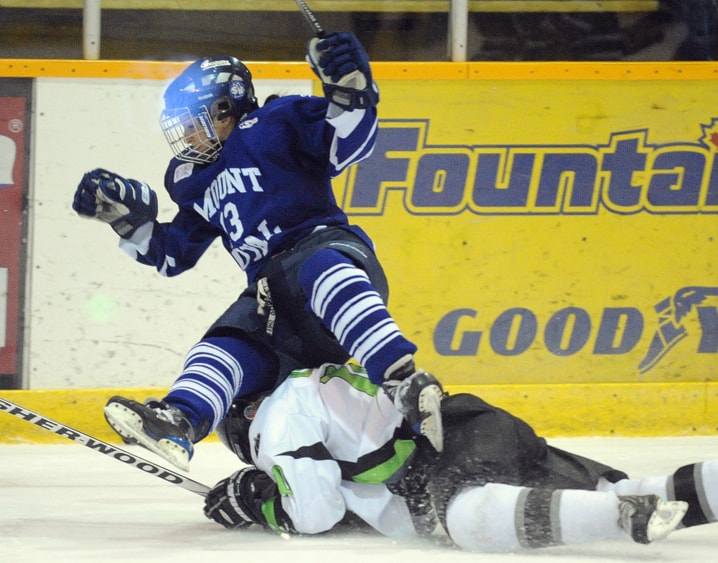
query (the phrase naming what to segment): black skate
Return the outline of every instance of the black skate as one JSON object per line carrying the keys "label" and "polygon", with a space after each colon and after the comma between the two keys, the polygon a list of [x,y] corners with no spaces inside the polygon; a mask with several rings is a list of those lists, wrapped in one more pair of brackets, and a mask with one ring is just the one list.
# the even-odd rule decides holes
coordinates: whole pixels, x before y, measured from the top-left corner
{"label": "black skate", "polygon": [[443,389],[438,380],[432,375],[422,370],[415,370],[413,359],[405,358],[387,371],[383,388],[415,432],[427,438],[437,452],[443,452],[443,427],[441,413],[441,401],[443,397]]}
{"label": "black skate", "polygon": [[619,496],[619,526],[630,535],[635,542],[646,544],[665,538],[680,524],[688,508],[688,503],[681,501],[664,501],[656,495],[631,495],[629,496]]}
{"label": "black skate", "polygon": [[104,415],[109,424],[122,438],[128,444],[136,443],[155,453],[184,471],[189,471],[189,462],[193,454],[192,436],[194,432],[181,410],[160,401],[150,401],[146,404],[118,396],[113,396],[107,403],[104,409]]}

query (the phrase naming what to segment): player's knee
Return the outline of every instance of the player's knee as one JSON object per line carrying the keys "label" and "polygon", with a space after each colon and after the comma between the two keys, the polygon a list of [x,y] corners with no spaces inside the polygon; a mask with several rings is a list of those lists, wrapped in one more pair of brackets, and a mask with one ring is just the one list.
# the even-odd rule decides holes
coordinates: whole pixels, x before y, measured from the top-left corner
{"label": "player's knee", "polygon": [[446,516],[448,532],[453,541],[463,549],[473,551],[498,552],[512,551],[520,547],[514,524],[515,509],[522,488],[499,484],[490,483],[481,487],[466,488],[457,494],[448,505]]}
{"label": "player's knee", "polygon": [[299,280],[303,293],[308,296],[312,294],[314,284],[321,275],[337,265],[344,264],[354,265],[351,260],[336,250],[325,248],[316,252],[306,259],[299,270]]}

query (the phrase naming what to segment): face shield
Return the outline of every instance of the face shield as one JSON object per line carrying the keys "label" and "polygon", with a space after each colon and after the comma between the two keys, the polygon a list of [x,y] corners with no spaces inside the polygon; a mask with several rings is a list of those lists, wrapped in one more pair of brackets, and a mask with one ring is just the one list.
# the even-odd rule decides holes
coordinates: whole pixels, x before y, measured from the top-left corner
{"label": "face shield", "polygon": [[210,113],[205,106],[200,106],[200,110],[193,114],[188,107],[163,110],[160,121],[160,126],[170,147],[175,155],[180,160],[202,164],[214,162],[222,148],[222,144],[214,128]]}
{"label": "face shield", "polygon": [[[245,65],[232,56],[219,55],[204,58],[194,62],[166,88],[164,97],[165,107],[160,119],[160,126],[173,152],[178,159],[203,164],[210,163],[216,160],[222,148],[222,140],[218,135],[218,124],[229,117],[239,120],[249,112],[257,108],[250,72]],[[223,129],[219,127],[220,134],[224,135]]]}

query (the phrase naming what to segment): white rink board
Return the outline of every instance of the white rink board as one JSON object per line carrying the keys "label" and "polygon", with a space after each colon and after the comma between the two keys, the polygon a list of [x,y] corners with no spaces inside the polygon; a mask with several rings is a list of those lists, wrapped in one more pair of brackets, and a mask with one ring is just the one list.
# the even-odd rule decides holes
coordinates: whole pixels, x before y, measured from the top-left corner
{"label": "white rink board", "polygon": [[[118,249],[118,236],[106,225],[79,217],[71,208],[74,191],[85,172],[98,167],[148,182],[159,194],[159,220],[171,221],[175,208],[163,186],[165,168],[172,155],[158,124],[166,82],[147,80],[41,78],[36,80],[32,163],[31,232],[29,246],[30,306],[24,389],[48,389],[169,386],[181,370],[185,354],[247,284],[244,274],[217,241],[193,270],[171,279],[163,278],[152,268],[135,263]],[[311,94],[311,80],[256,80],[255,85],[260,103],[270,94]]]}

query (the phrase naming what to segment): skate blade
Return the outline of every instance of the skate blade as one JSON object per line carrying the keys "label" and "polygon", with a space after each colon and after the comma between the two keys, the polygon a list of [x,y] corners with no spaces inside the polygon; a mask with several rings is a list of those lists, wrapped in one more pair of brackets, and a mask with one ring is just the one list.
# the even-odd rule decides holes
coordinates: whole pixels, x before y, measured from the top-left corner
{"label": "skate blade", "polygon": [[166,460],[184,471],[189,472],[189,455],[186,449],[179,444],[167,438],[155,440],[145,434],[141,417],[130,409],[118,403],[110,403],[104,407],[105,418],[112,428],[125,440],[130,440],[135,442]]}
{"label": "skate blade", "polygon": [[666,501],[660,500],[657,505],[656,509],[649,520],[647,528],[647,535],[649,542],[652,542],[663,539],[669,535],[680,524],[688,509],[688,503],[681,501]]}
{"label": "skate blade", "polygon": [[444,446],[443,427],[441,413],[441,403],[443,395],[441,388],[437,385],[430,385],[422,390],[419,395],[419,411],[428,415],[422,419],[420,426],[420,433],[427,438],[437,452],[443,452]]}

